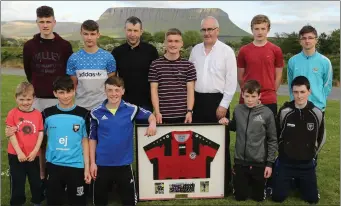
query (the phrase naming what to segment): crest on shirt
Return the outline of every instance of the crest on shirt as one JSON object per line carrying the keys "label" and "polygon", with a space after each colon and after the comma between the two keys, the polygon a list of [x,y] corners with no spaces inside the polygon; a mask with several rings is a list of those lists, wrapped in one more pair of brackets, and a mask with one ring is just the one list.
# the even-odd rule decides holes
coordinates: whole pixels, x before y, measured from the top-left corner
{"label": "crest on shirt", "polygon": [[189,155],[190,159],[195,159],[197,155],[196,154],[195,152],[191,152]]}
{"label": "crest on shirt", "polygon": [[310,132],[311,131],[314,129],[314,123],[307,123],[307,128]]}
{"label": "crest on shirt", "polygon": [[313,68],[313,72],[317,72],[318,70],[318,68]]}
{"label": "crest on shirt", "polygon": [[78,124],[73,124],[73,130],[74,132],[78,132],[80,128],[80,125]]}

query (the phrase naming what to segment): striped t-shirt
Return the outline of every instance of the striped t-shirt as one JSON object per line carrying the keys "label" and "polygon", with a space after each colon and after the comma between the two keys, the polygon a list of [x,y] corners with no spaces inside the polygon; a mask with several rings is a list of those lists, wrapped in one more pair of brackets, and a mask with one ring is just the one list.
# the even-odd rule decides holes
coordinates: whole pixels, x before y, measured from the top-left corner
{"label": "striped t-shirt", "polygon": [[150,67],[149,74],[149,82],[157,82],[158,84],[159,108],[163,118],[165,119],[174,118],[182,118],[186,116],[187,110],[187,82],[196,81],[196,72],[195,68],[193,64],[187,60],[179,57],[178,59],[173,61],[169,60],[164,57],[160,57],[160,58],[153,61]]}

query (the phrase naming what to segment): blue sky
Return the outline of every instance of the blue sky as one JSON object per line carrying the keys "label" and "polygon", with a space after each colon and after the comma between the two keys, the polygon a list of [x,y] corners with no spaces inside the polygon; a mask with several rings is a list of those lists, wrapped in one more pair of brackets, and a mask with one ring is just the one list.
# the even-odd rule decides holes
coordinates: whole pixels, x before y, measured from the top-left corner
{"label": "blue sky", "polygon": [[260,14],[268,15],[272,23],[272,28],[270,32],[270,37],[277,33],[297,31],[304,25],[309,24],[315,27],[319,33],[323,32],[330,33],[332,30],[340,28],[340,1],[243,1],[239,2],[235,1],[147,1],[82,1],[21,1],[7,1],[1,3],[1,21],[22,20],[35,20],[35,12],[36,8],[42,5],[47,5],[54,8],[57,21],[62,21],[83,22],[84,20],[91,19],[97,20],[100,16],[107,8],[116,7],[144,7],[167,8],[220,8],[225,11],[236,25],[250,33],[250,22],[253,16]]}

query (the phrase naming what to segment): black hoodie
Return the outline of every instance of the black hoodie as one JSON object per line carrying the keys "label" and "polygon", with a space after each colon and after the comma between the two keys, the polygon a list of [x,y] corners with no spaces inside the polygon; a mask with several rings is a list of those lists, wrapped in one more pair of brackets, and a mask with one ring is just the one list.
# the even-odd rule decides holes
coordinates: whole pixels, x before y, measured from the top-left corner
{"label": "black hoodie", "polygon": [[55,38],[53,39],[45,39],[41,38],[40,33],[34,35],[33,39],[30,40],[25,43],[23,50],[24,69],[28,81],[33,84],[36,96],[39,98],[55,98],[53,94],[53,81],[59,76],[66,76],[66,67],[68,59],[71,55],[73,53],[71,44],[67,41],[54,32]]}

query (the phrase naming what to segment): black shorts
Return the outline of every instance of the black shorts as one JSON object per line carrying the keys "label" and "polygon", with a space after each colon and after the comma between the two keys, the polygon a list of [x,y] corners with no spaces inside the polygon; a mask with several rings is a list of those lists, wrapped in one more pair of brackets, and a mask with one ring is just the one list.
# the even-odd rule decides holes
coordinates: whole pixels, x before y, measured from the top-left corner
{"label": "black shorts", "polygon": [[87,186],[84,180],[84,168],[78,168],[62,166],[55,165],[51,163],[47,162],[46,164],[47,170],[47,189],[46,193],[47,205],[61,205],[65,204],[63,199],[66,191],[68,200],[67,203],[69,205],[86,205],[86,190]]}

